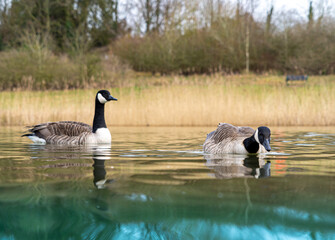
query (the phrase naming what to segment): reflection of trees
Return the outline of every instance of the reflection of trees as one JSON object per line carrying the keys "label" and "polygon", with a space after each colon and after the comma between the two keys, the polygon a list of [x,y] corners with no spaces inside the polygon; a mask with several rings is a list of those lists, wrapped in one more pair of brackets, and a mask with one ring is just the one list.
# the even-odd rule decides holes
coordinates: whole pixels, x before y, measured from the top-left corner
{"label": "reflection of trees", "polygon": [[271,165],[270,161],[265,161],[261,155],[246,155],[222,154],[220,155],[205,155],[206,162],[206,166],[214,170],[214,176],[217,178],[242,178],[249,177],[260,178],[269,177],[271,173],[270,172],[270,165]]}

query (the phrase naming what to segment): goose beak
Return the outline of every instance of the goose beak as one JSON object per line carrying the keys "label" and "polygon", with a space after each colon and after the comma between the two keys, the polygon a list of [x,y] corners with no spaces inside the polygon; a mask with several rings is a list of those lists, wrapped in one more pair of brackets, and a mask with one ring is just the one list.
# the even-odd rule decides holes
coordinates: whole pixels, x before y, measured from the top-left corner
{"label": "goose beak", "polygon": [[118,100],[110,95],[108,98],[108,102],[109,101],[113,100],[116,101]]}
{"label": "goose beak", "polygon": [[265,139],[262,145],[264,146],[267,151],[271,151],[270,142],[269,144],[269,139]]}

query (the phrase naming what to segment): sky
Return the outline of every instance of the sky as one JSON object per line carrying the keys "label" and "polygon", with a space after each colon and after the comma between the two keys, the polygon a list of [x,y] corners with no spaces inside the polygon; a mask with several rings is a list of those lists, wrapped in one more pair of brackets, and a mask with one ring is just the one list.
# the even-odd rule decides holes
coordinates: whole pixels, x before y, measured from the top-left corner
{"label": "sky", "polygon": [[[307,21],[308,17],[309,5],[311,0],[214,0],[214,2],[219,1],[223,3],[233,4],[233,7],[238,1],[245,8],[250,8],[245,6],[253,2],[255,6],[253,17],[260,22],[264,22],[267,14],[273,4],[274,8],[273,17],[273,21],[276,21],[278,24],[283,23],[287,24],[287,21]],[[323,16],[330,16],[335,17],[335,0],[312,0],[313,4],[314,15],[314,19],[317,19],[323,11]],[[125,3],[134,2],[143,2],[146,0],[119,0],[122,6],[118,9],[123,9],[122,7]],[[130,22],[136,22],[136,16],[134,19],[130,20]],[[120,18],[125,17],[125,15],[120,14]],[[201,2],[206,2],[206,0],[197,0]],[[189,1],[195,1],[193,0],[186,0]]]}
{"label": "sky", "polygon": [[[258,3],[258,8],[257,6],[256,12],[264,12],[261,10],[266,9],[264,10],[270,9],[271,3],[273,3],[275,11],[279,11],[284,10],[285,12],[290,11],[294,11],[298,13],[299,15],[303,16],[307,16],[308,13],[309,5],[310,0],[253,0]],[[322,8],[327,12],[332,15],[334,14],[335,10],[335,0],[313,0],[313,5],[314,9],[316,12],[320,9]]]}
{"label": "sky", "polygon": [[308,8],[309,4],[309,0],[272,0],[274,1],[268,0],[259,0],[260,4],[261,5],[267,7],[265,6],[270,6],[272,1],[276,9],[285,9],[283,10],[295,9],[299,11],[306,11]]}

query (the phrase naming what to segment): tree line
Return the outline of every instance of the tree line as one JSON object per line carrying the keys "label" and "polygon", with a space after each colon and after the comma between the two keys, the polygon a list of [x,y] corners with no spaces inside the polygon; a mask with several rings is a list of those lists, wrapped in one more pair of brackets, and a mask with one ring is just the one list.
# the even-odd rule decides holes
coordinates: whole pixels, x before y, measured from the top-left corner
{"label": "tree line", "polygon": [[[132,34],[128,34],[115,41],[113,47],[115,54],[128,63],[137,71],[145,71],[158,72],[163,74],[176,73],[188,74],[197,73],[210,73],[219,71],[229,73],[254,72],[258,73],[272,71],[282,74],[333,74],[335,70],[335,21],[331,6],[326,4],[326,1],[310,1],[305,15],[293,10],[288,11],[277,9],[272,5],[260,10],[256,0],[239,0],[232,2],[220,0],[199,0],[193,1],[161,0],[151,1],[147,0],[137,6],[137,13],[141,13],[136,16],[133,25],[137,31]],[[259,16],[259,10],[264,12],[263,16]]]}
{"label": "tree line", "polygon": [[[309,9],[305,16],[293,11],[283,11],[271,5],[262,10],[265,14],[259,15],[260,8],[255,0],[239,0],[235,1],[221,0],[126,0],[122,1],[114,0],[0,0],[0,58],[13,60],[13,50],[36,51],[36,47],[31,47],[33,41],[54,57],[67,56],[70,60],[77,59],[84,63],[86,70],[94,65],[88,66],[86,62],[99,63],[90,55],[94,49],[108,46],[111,53],[135,70],[166,74],[185,74],[223,72],[230,73],[275,71],[279,73],[316,74],[333,74],[335,66],[335,20],[329,9],[333,6],[322,5],[323,1],[309,3]],[[3,64],[4,69],[9,65]]]}

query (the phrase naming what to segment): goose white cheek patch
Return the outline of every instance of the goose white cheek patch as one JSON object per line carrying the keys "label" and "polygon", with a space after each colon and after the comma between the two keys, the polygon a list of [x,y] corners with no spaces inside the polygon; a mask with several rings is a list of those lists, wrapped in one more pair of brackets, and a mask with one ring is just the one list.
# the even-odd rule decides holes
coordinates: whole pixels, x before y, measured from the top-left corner
{"label": "goose white cheek patch", "polygon": [[257,129],[254,135],[255,137],[256,142],[260,144],[258,136],[258,129]]}
{"label": "goose white cheek patch", "polygon": [[97,97],[99,101],[99,102],[103,104],[107,102],[107,101],[99,92]]}

